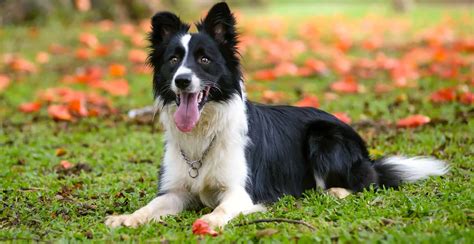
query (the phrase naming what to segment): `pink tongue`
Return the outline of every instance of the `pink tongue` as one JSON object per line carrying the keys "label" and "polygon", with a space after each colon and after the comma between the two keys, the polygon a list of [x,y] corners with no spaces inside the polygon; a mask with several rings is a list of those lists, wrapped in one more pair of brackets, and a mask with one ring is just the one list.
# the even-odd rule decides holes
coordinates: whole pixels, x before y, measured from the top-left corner
{"label": "pink tongue", "polygon": [[174,115],[174,120],[176,125],[180,131],[185,132],[190,132],[195,126],[200,116],[197,99],[199,93],[180,93],[180,104],[177,110]]}

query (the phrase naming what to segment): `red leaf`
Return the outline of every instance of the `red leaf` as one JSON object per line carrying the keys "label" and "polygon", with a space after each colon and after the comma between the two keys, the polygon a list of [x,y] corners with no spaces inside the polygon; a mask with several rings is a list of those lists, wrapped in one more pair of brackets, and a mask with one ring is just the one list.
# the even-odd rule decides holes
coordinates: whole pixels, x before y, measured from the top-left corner
{"label": "red leaf", "polygon": [[319,101],[317,97],[313,95],[305,95],[301,100],[295,103],[295,106],[302,107],[311,107],[318,108],[319,106]]}
{"label": "red leaf", "polygon": [[48,108],[48,114],[53,118],[59,120],[70,121],[72,120],[72,116],[69,111],[67,106],[62,105],[50,105]]}
{"label": "red leaf", "polygon": [[64,160],[60,161],[60,164],[59,164],[61,168],[65,169],[69,169],[75,166],[74,165],[74,164],[66,160]]}
{"label": "red leaf", "polygon": [[432,94],[431,95],[430,100],[433,102],[438,103],[449,102],[454,101],[456,97],[456,93],[454,88],[450,87],[446,88],[444,88],[437,91]]}
{"label": "red leaf", "polygon": [[27,113],[31,113],[39,111],[41,108],[41,104],[38,102],[31,102],[29,103],[24,103],[19,106],[19,110],[22,112]]}
{"label": "red leaf", "polygon": [[474,93],[472,93],[468,91],[465,92],[460,94],[459,97],[459,101],[464,104],[469,105],[470,105],[474,104]]}
{"label": "red leaf", "polygon": [[69,111],[84,117],[88,116],[88,111],[86,107],[85,101],[86,100],[78,98],[80,99],[75,99],[69,102],[68,107]]}
{"label": "red leaf", "polygon": [[338,81],[331,84],[330,87],[333,91],[345,93],[357,93],[359,90],[359,86],[355,79],[353,77],[349,76],[346,77]]}
{"label": "red leaf", "polygon": [[88,33],[81,33],[79,37],[79,41],[83,44],[89,47],[94,47],[98,45],[99,43],[98,39],[97,38],[94,34]]}
{"label": "red leaf", "polygon": [[36,66],[34,64],[27,60],[22,58],[17,57],[12,59],[9,64],[11,69],[14,71],[28,73],[35,73],[37,70]]}
{"label": "red leaf", "polygon": [[10,82],[10,78],[8,76],[0,74],[0,92],[1,92],[7,88],[9,86]]}
{"label": "red leaf", "polygon": [[329,70],[328,69],[325,63],[322,61],[315,59],[310,58],[305,61],[305,67],[309,68],[315,72],[321,74],[321,73],[325,73]]}
{"label": "red leaf", "polygon": [[402,119],[398,120],[397,125],[397,127],[402,128],[412,128],[421,126],[430,122],[430,118],[424,115],[418,114],[416,115],[412,115]]}
{"label": "red leaf", "polygon": [[276,79],[276,75],[274,71],[270,69],[266,69],[264,70],[260,70],[256,72],[255,71],[254,78],[256,80],[272,80]]}
{"label": "red leaf", "polygon": [[210,228],[208,223],[203,220],[199,219],[198,219],[193,223],[192,227],[192,231],[194,235],[206,235],[217,236],[218,234],[219,233],[215,231]]}
{"label": "red leaf", "polygon": [[331,114],[335,115],[334,116],[343,122],[347,124],[350,124],[352,122],[351,118],[346,114],[348,113],[342,112],[336,112]]}

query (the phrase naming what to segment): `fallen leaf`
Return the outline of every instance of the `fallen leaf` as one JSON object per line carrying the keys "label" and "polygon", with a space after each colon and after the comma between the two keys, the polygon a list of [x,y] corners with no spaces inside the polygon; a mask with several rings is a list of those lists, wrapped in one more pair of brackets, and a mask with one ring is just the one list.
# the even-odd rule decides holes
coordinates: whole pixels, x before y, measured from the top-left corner
{"label": "fallen leaf", "polygon": [[276,75],[274,71],[270,69],[266,69],[264,70],[260,70],[256,72],[255,71],[254,78],[255,80],[259,80],[261,81],[263,80],[268,81],[276,79]]}
{"label": "fallen leaf", "polygon": [[90,33],[82,32],[79,37],[79,41],[83,44],[88,47],[95,47],[99,44],[99,40],[98,39],[94,34]]}
{"label": "fallen leaf", "polygon": [[459,95],[459,101],[464,104],[469,105],[470,105],[474,104],[474,93],[472,93],[468,91],[464,92]]}
{"label": "fallen leaf", "polygon": [[347,76],[342,79],[331,84],[330,87],[333,91],[344,93],[357,93],[359,90],[359,86],[355,79],[351,76]]}
{"label": "fallen leaf", "polygon": [[335,112],[331,114],[335,115],[334,116],[343,122],[347,124],[350,124],[352,122],[351,118],[346,114],[348,113],[342,112]]}
{"label": "fallen leaf", "polygon": [[86,104],[85,99],[77,98],[79,99],[75,99],[69,102],[68,107],[69,111],[79,115],[80,116],[84,117],[88,116],[88,111],[86,107]]}
{"label": "fallen leaf", "polygon": [[116,77],[121,77],[125,75],[126,71],[126,67],[124,65],[120,64],[110,64],[108,68],[109,72],[109,75]]}
{"label": "fallen leaf", "polygon": [[61,105],[50,105],[47,110],[49,115],[50,116],[54,119],[67,121],[71,121],[72,120],[72,116],[69,111],[67,106]]}
{"label": "fallen leaf", "polygon": [[55,155],[59,157],[62,156],[63,156],[68,153],[67,152],[64,148],[57,148],[55,152]]}
{"label": "fallen leaf", "polygon": [[37,102],[29,102],[27,103],[23,103],[19,106],[19,110],[22,112],[27,113],[31,113],[39,111],[41,108],[41,103]]}
{"label": "fallen leaf", "polygon": [[118,79],[120,80],[108,81],[104,81],[101,86],[101,88],[113,95],[118,96],[124,96],[128,95],[129,91],[129,86],[127,81],[123,79]]}
{"label": "fallen leaf", "polygon": [[192,231],[194,235],[206,235],[217,236],[218,234],[219,233],[215,231],[210,228],[208,223],[203,220],[199,219],[198,219],[193,223],[192,227]]}
{"label": "fallen leaf", "polygon": [[63,169],[69,169],[75,166],[74,165],[74,164],[66,160],[62,160],[61,162],[60,160],[60,165],[62,168]]}
{"label": "fallen leaf", "polygon": [[38,52],[35,59],[37,63],[44,64],[49,62],[49,54],[47,52],[41,51],[42,52]]}
{"label": "fallen leaf", "polygon": [[412,115],[405,118],[401,119],[397,121],[397,127],[402,128],[412,128],[421,126],[430,122],[431,120],[430,118],[424,115],[418,114],[414,115]]}
{"label": "fallen leaf", "polygon": [[319,106],[319,102],[318,98],[314,95],[312,95],[306,94],[301,100],[295,103],[295,106],[302,107],[309,107],[318,108]]}
{"label": "fallen leaf", "polygon": [[450,87],[446,88],[444,88],[437,91],[431,94],[430,99],[432,102],[437,103],[450,102],[455,100],[456,98],[456,92],[454,88]]}
{"label": "fallen leaf", "polygon": [[14,71],[18,72],[31,73],[35,73],[37,70],[36,66],[34,64],[27,60],[22,58],[16,57],[11,60],[9,64],[11,69]]}

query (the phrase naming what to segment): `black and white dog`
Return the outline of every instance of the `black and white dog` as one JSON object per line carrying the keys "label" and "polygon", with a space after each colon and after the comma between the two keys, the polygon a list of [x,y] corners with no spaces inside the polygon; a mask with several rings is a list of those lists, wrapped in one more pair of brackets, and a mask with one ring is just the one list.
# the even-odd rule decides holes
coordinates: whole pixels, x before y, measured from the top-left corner
{"label": "black and white dog", "polygon": [[312,108],[299,108],[288,106],[267,106],[252,103],[246,99],[238,53],[236,47],[238,41],[235,26],[235,19],[226,3],[217,3],[209,12],[203,21],[197,24],[198,33],[188,33],[189,25],[181,22],[177,16],[168,12],[157,13],[152,19],[152,32],[150,36],[152,50],[149,59],[154,68],[153,82],[157,108],[160,112],[160,120],[165,130],[164,138],[165,142],[164,157],[160,172],[158,196],[147,205],[131,214],[107,217],[107,226],[115,227],[120,225],[135,226],[189,209],[205,205],[215,209],[201,218],[213,227],[222,227],[236,216],[264,210],[263,204],[274,202],[286,194],[300,197],[305,190],[318,187],[341,198],[352,192],[357,192],[369,187],[395,187],[404,182],[412,182],[433,175],[441,175],[447,172],[446,163],[435,159],[424,157],[407,158],[403,157],[389,157],[371,161],[363,140],[352,128],[328,113]]}

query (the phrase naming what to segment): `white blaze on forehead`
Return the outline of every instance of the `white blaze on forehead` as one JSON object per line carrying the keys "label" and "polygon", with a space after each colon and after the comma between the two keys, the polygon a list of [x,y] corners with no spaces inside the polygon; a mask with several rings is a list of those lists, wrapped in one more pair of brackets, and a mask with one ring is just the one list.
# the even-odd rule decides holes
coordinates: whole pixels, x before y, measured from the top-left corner
{"label": "white blaze on forehead", "polygon": [[200,80],[192,70],[186,66],[186,63],[189,52],[189,45],[191,38],[191,34],[186,34],[181,37],[181,38],[180,42],[183,47],[185,52],[180,65],[176,71],[173,77],[172,86],[172,90],[176,92],[178,91],[178,89],[175,84],[175,80],[178,75],[185,74],[191,74],[191,80],[190,91],[194,92],[198,92],[200,89]]}

